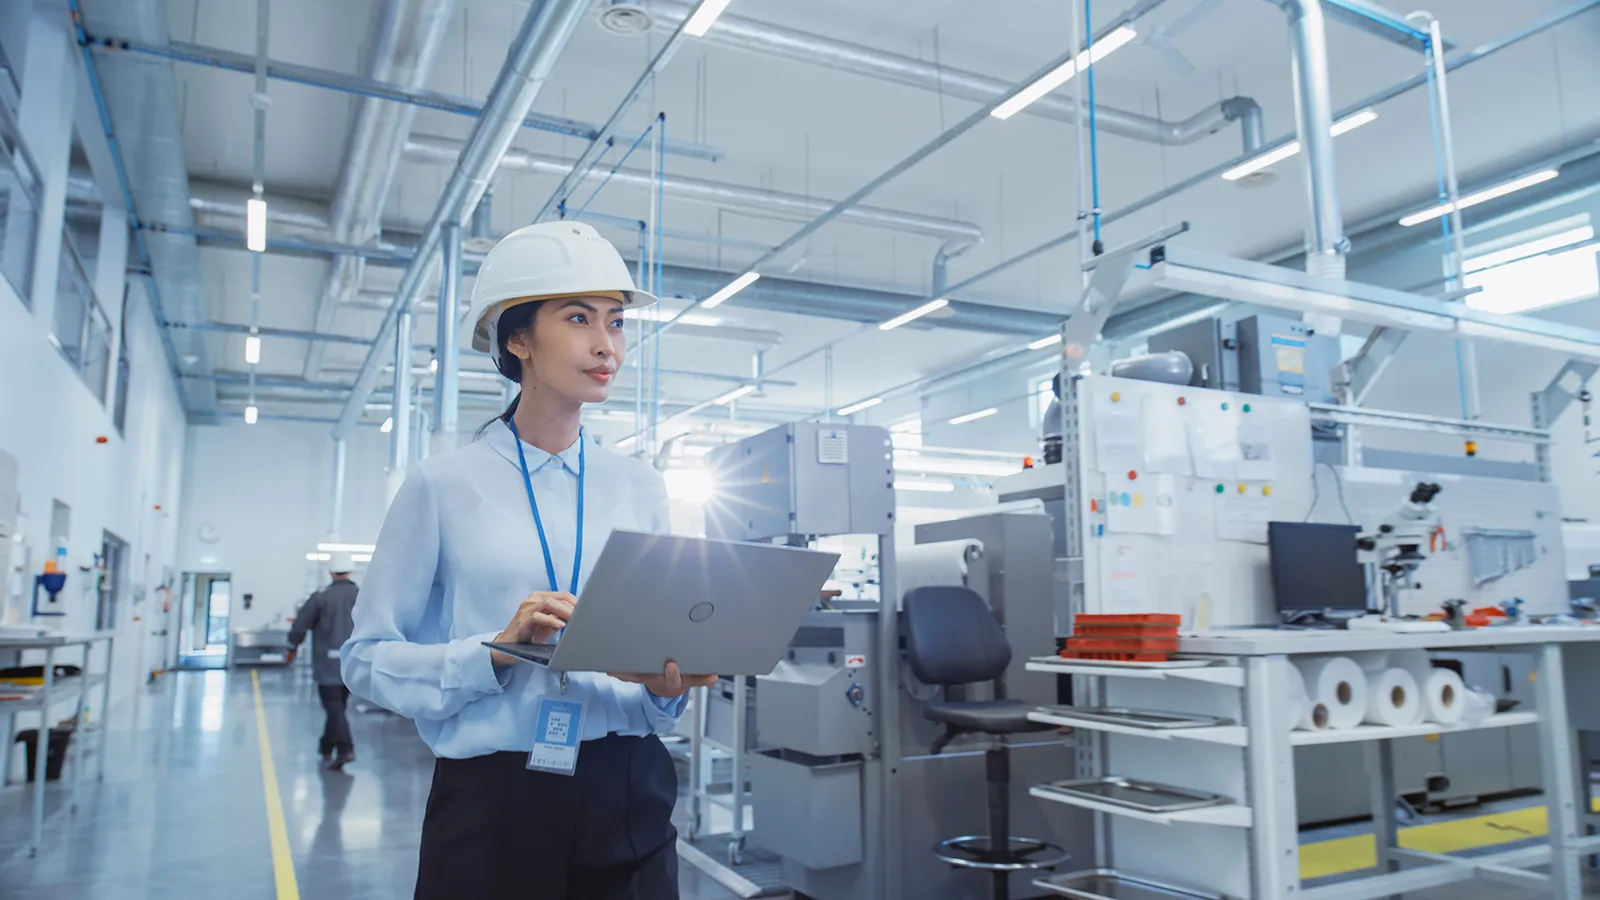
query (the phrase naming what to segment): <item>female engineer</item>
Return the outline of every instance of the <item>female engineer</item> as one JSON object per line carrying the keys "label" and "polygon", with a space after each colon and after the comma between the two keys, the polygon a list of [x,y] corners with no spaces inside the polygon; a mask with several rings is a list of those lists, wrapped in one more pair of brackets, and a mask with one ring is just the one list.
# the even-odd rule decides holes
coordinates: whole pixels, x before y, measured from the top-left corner
{"label": "female engineer", "polygon": [[714,676],[682,675],[673,663],[657,674],[554,673],[489,650],[484,641],[545,643],[558,639],[600,549],[613,529],[662,533],[669,530],[664,480],[649,464],[603,450],[579,425],[583,404],[604,402],[625,354],[622,310],[656,302],[636,286],[616,249],[587,225],[564,221],[527,225],[498,242],[480,268],[472,296],[473,348],[492,354],[499,372],[522,388],[505,413],[485,426],[474,443],[415,465],[397,493],[385,518],[342,658],[343,678],[353,692],[412,720],[437,759],[423,823],[416,898],[658,900],[678,897],[673,809],[677,790],[675,767],[657,735],[672,728],[692,687],[712,684]]}

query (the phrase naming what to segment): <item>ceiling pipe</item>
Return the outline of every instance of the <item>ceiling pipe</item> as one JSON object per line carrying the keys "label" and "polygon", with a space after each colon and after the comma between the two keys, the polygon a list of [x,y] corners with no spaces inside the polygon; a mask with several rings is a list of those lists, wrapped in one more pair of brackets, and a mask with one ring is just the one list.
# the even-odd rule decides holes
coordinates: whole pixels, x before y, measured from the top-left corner
{"label": "ceiling pipe", "polygon": [[[668,174],[658,181],[666,196],[676,199],[781,218],[803,221],[823,213],[837,201]],[[856,207],[840,216],[843,221],[972,245],[983,242],[984,230],[975,223],[865,206]],[[563,176],[570,172],[575,162],[512,147],[501,162],[500,172]],[[458,158],[462,144],[452,139],[416,134],[406,141],[405,158],[413,163],[452,164]],[[602,166],[586,169],[585,177],[652,191],[657,183],[646,170],[623,168],[612,171]]]}
{"label": "ceiling pipe", "polygon": [[1305,176],[1310,216],[1306,237],[1306,271],[1312,275],[1343,279],[1350,245],[1345,235],[1338,195],[1332,128],[1334,117],[1329,77],[1326,22],[1321,0],[1271,0],[1289,15],[1292,82],[1295,96],[1296,126]]}
{"label": "ceiling pipe", "polygon": [[[702,40],[771,58],[775,57],[851,73],[985,104],[1007,93],[1014,86],[1006,80],[927,62],[923,60],[723,13]],[[1211,105],[1182,121],[1172,122],[1097,104],[1095,110],[1096,129],[1140,141],[1170,146],[1194,143],[1238,121],[1245,126],[1248,147],[1249,115],[1259,116],[1260,107],[1249,97],[1233,97]],[[1070,97],[1052,92],[1025,108],[1024,113],[1068,123],[1077,123],[1080,110]],[[651,0],[648,6],[658,32],[675,31],[697,4],[680,0]]]}
{"label": "ceiling pipe", "polygon": [[482,196],[500,160],[520,128],[522,120],[547,81],[557,59],[577,29],[589,5],[589,0],[549,0],[531,8],[508,54],[478,122],[423,233],[368,355],[334,431],[335,438],[343,437],[360,417],[362,405],[374,386],[383,350],[393,337],[399,315],[409,310],[438,261],[444,225],[468,219]]}
{"label": "ceiling pipe", "polygon": [[[402,160],[405,137],[409,134],[419,107],[367,97],[360,99],[345,145],[344,160],[331,205],[331,232],[337,242],[362,243],[377,236],[383,207]],[[456,0],[380,0],[370,36],[373,49],[367,73],[370,78],[412,89],[423,88],[432,70],[437,52],[452,20]],[[312,331],[324,331],[332,327],[339,306],[359,289],[364,261],[358,257],[337,257],[317,297]],[[305,359],[304,376],[315,379],[324,358],[321,344],[313,344]]]}

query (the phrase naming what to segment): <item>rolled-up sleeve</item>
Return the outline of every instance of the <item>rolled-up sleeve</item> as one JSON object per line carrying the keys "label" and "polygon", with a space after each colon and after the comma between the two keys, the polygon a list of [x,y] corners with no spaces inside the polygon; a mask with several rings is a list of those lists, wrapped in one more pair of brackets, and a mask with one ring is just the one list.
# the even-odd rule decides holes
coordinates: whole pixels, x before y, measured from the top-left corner
{"label": "rolled-up sleeve", "polygon": [[435,490],[422,470],[414,469],[397,492],[384,520],[353,617],[354,629],[341,651],[342,678],[353,693],[410,719],[437,720],[451,718],[476,699],[505,690],[483,641],[495,639],[498,631],[446,641],[439,633],[435,583],[440,553],[440,521]]}

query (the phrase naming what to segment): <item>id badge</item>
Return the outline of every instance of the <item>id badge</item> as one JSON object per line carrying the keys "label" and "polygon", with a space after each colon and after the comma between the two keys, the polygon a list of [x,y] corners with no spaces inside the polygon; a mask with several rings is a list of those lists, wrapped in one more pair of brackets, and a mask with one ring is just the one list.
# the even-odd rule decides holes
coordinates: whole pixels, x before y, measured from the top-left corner
{"label": "id badge", "polygon": [[539,703],[534,741],[526,766],[527,769],[569,776],[574,773],[579,749],[583,711],[582,702],[544,698]]}

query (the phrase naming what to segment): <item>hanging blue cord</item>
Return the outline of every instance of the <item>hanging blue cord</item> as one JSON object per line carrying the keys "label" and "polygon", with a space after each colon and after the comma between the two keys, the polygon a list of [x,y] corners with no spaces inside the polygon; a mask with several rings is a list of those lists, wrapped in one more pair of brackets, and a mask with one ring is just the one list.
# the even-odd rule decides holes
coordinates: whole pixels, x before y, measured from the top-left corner
{"label": "hanging blue cord", "polygon": [[[1436,99],[1435,80],[1433,61],[1437,48],[1429,41],[1426,46],[1424,57],[1428,90],[1431,130],[1436,162],[1436,189],[1442,205],[1450,202],[1443,164],[1442,124]],[[1462,419],[1469,419],[1467,397],[1465,363],[1460,338],[1452,344],[1458,380],[1458,390]],[[1445,253],[1449,255],[1451,232],[1450,217],[1448,213],[1440,218],[1442,239]],[[1464,275],[1464,260],[1457,259],[1454,264],[1463,270],[1457,273]]]}
{"label": "hanging blue cord", "polygon": [[651,132],[653,125],[643,132],[610,170],[601,182],[583,203],[574,217],[581,216],[595,197],[609,182],[631,155],[642,143]]}
{"label": "hanging blue cord", "polygon": [[1084,0],[1084,18],[1087,41],[1083,55],[1087,71],[1087,83],[1089,114],[1088,127],[1089,131],[1093,238],[1097,255],[1101,246],[1101,216],[1100,187],[1098,179],[1098,153],[1096,119],[1095,78],[1092,60],[1092,51],[1094,43],[1091,10],[1091,0]]}

